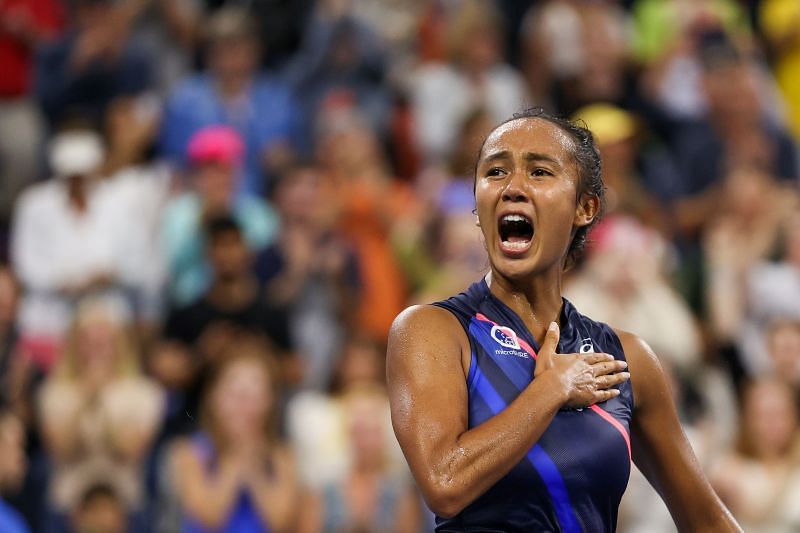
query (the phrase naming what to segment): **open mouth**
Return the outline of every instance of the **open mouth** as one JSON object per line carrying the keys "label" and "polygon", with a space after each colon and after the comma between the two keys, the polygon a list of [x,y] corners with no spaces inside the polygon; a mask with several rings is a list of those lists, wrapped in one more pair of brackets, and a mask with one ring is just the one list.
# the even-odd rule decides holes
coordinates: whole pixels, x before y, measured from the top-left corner
{"label": "open mouth", "polygon": [[502,248],[508,252],[524,252],[530,247],[534,231],[533,224],[529,218],[520,214],[509,214],[501,217],[499,221],[499,232]]}

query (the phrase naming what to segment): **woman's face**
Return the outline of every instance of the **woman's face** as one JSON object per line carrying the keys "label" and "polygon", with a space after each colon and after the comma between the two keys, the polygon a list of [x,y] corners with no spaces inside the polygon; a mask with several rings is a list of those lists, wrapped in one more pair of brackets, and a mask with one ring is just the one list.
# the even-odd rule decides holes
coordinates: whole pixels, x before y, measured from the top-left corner
{"label": "woman's face", "polygon": [[378,396],[368,395],[360,396],[356,393],[355,397],[349,399],[347,407],[349,422],[349,433],[353,456],[355,461],[365,466],[374,467],[379,467],[383,464],[386,454],[386,426],[388,414],[385,402]]}
{"label": "woman's face", "polygon": [[557,126],[543,119],[527,118],[511,121],[497,128],[489,135],[480,154],[476,178],[476,200],[477,212],[493,271],[509,279],[519,279],[546,271],[554,266],[562,267],[575,227],[590,224],[598,206],[596,199],[588,200],[577,206],[579,177],[577,164],[572,153],[572,140]]}
{"label": "woman's face", "polygon": [[780,455],[787,451],[797,433],[797,414],[790,388],[778,382],[764,381],[755,384],[746,392],[743,416],[747,430],[750,434],[750,441],[754,443],[759,457],[767,457]]}
{"label": "woman's face", "polygon": [[219,377],[213,392],[211,409],[213,418],[227,440],[244,437],[248,437],[263,431],[266,418],[272,407],[272,393],[266,370],[262,365],[255,361],[244,359],[229,365]]}
{"label": "woman's face", "polygon": [[109,368],[116,362],[117,350],[116,342],[119,334],[118,327],[113,322],[97,314],[93,313],[79,322],[77,333],[77,348],[81,365],[87,370],[91,369],[96,370]]}
{"label": "woman's face", "polygon": [[345,388],[364,383],[371,384],[380,383],[383,370],[383,365],[381,361],[381,355],[377,350],[377,348],[367,343],[353,342],[346,346],[343,354],[343,358],[340,365],[340,374],[342,385]]}

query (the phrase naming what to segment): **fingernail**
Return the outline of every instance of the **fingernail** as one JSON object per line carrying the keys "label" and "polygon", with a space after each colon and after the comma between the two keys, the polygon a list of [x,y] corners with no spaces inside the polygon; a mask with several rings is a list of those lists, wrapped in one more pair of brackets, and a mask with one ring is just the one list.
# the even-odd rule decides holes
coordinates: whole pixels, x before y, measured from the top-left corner
{"label": "fingernail", "polygon": [[621,375],[627,379],[631,378],[630,377],[630,373],[628,372],[622,372]]}
{"label": "fingernail", "polygon": [[549,331],[553,331],[554,332],[558,330],[558,324],[554,321],[552,322],[551,322],[548,328]]}
{"label": "fingernail", "polygon": [[625,361],[620,361],[620,362],[622,366],[622,368],[627,368],[628,366],[627,362]]}

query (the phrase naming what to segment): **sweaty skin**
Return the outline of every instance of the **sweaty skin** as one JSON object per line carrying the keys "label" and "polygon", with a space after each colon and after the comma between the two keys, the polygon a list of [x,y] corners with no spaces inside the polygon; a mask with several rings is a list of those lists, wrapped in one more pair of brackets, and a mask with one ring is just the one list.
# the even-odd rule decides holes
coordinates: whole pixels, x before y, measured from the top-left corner
{"label": "sweaty skin", "polygon": [[[613,387],[631,378],[635,402],[631,432],[633,460],[662,495],[680,531],[741,531],[709,485],[680,426],[663,372],[653,351],[633,334],[618,332],[630,369],[607,354],[555,354],[559,336],[558,322],[562,305],[561,289],[565,260],[575,229],[590,224],[599,211],[600,199],[580,193],[579,169],[572,153],[571,138],[555,124],[539,118],[524,118],[505,123],[490,134],[481,150],[476,178],[476,207],[492,269],[486,280],[492,293],[518,314],[540,345],[534,380],[504,411],[475,428],[468,428],[466,379],[470,362],[469,340],[457,319],[449,311],[433,306],[413,306],[396,318],[390,333],[387,358],[387,373],[394,429],[416,481],[431,510],[443,517],[453,517],[507,474],[539,439],[561,406],[582,407],[607,400],[619,393]],[[502,244],[498,227],[500,217],[510,213],[526,215],[535,229],[529,247],[521,252]]]}

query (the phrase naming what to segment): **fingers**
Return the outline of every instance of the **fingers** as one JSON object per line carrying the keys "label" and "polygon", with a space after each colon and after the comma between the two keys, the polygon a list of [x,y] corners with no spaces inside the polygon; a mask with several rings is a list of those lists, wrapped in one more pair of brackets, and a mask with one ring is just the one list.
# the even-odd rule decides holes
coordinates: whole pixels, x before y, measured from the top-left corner
{"label": "fingers", "polygon": [[613,389],[599,390],[594,393],[594,398],[590,405],[607,401],[619,395],[621,390],[611,388]]}
{"label": "fingers", "polygon": [[617,373],[600,376],[595,379],[595,385],[597,390],[603,390],[621,384],[630,379],[630,372],[617,372]]}
{"label": "fingers", "polygon": [[591,365],[592,371],[594,376],[601,376],[623,371],[628,367],[626,361],[616,360],[607,361],[596,363]]}
{"label": "fingers", "polygon": [[555,322],[551,322],[549,326],[544,340],[539,351],[539,356],[547,356],[555,354],[560,336],[560,330],[558,324]]}
{"label": "fingers", "polygon": [[575,354],[583,358],[586,363],[591,365],[603,362],[614,361],[615,359],[613,355],[605,353],[588,353],[584,354]]}
{"label": "fingers", "polygon": [[551,322],[549,326],[537,356],[537,363],[535,369],[534,375],[537,376],[552,366],[553,362],[553,357],[557,349],[560,333],[560,332],[557,322]]}

